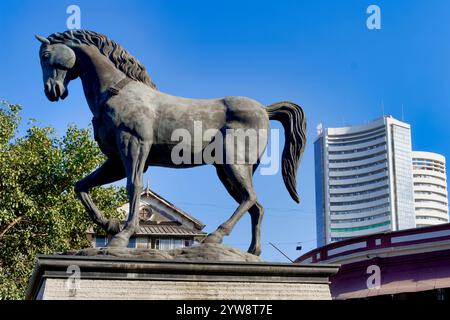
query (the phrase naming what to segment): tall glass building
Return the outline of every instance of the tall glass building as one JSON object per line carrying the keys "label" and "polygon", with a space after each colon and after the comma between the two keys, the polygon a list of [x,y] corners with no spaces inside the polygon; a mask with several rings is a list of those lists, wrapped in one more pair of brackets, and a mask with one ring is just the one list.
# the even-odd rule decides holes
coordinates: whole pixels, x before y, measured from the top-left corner
{"label": "tall glass building", "polygon": [[318,137],[315,142],[316,207],[317,220],[317,242],[318,246],[358,236],[385,231],[392,231],[416,227],[413,185],[413,173],[410,125],[388,116],[383,117],[365,125],[335,128],[318,129]]}
{"label": "tall glass building", "polygon": [[427,226],[445,223],[449,222],[448,199],[445,156],[439,154],[427,152],[421,152],[413,151],[413,171],[414,193],[415,202],[416,222],[417,227]]}

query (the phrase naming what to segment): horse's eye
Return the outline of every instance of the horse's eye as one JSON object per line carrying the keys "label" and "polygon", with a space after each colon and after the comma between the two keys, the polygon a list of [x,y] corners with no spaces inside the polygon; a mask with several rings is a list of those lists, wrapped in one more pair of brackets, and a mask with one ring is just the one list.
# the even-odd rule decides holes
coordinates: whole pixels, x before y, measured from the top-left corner
{"label": "horse's eye", "polygon": [[48,60],[50,58],[50,54],[49,53],[45,53],[42,55],[42,59],[44,60]]}

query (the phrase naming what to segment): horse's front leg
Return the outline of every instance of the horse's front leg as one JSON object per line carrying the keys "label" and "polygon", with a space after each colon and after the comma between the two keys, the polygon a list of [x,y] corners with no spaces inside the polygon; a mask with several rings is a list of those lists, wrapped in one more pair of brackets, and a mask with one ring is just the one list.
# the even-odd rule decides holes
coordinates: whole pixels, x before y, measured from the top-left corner
{"label": "horse's front leg", "polygon": [[121,153],[127,177],[127,189],[129,200],[129,214],[127,222],[123,230],[114,237],[108,244],[109,247],[125,247],[128,245],[129,239],[137,230],[139,223],[139,218],[138,220],[140,198],[143,188],[143,174],[147,157],[150,149],[150,143],[142,140],[128,133],[124,133],[119,137],[119,141],[121,148]]}
{"label": "horse's front leg", "polygon": [[75,192],[92,220],[101,227],[109,234],[114,235],[120,231],[120,221],[117,219],[107,219],[96,206],[89,195],[89,190],[95,187],[111,183],[123,179],[125,176],[125,171],[121,162],[120,159],[115,159],[109,158],[96,170],[75,184]]}

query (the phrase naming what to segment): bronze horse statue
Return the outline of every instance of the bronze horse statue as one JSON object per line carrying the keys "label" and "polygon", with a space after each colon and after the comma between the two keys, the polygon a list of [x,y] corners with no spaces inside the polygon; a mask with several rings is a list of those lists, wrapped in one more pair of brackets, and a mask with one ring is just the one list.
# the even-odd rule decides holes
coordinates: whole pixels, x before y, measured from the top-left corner
{"label": "bronze horse statue", "polygon": [[[261,253],[260,238],[260,226],[263,215],[263,208],[257,199],[253,186],[253,174],[267,145],[270,119],[281,121],[285,132],[285,144],[282,156],[282,174],[287,189],[294,200],[299,202],[296,186],[296,173],[306,142],[306,121],[302,107],[290,102],[282,102],[266,107],[251,99],[244,97],[229,97],[214,99],[190,99],[173,96],[160,92],[150,78],[144,66],[121,46],[104,35],[92,31],[74,30],[53,34],[48,37],[35,36],[41,43],[39,54],[42,68],[45,93],[50,102],[68,97],[68,83],[77,78],[81,79],[86,99],[93,116],[94,137],[107,159],[100,167],[75,184],[75,191],[93,221],[113,236],[108,247],[126,247],[131,236],[136,232],[139,222],[138,215],[140,196],[143,186],[143,174],[149,166],[161,166],[173,168],[183,168],[207,164],[214,165],[220,180],[239,205],[230,218],[204,239],[205,243],[221,243],[224,236],[229,235],[238,220],[248,211],[251,217],[252,239],[248,252],[257,255]],[[219,146],[227,160],[236,153],[243,161],[204,161],[175,163],[172,156],[177,143],[173,141],[173,132],[181,128],[193,135],[193,123],[200,123],[204,130],[211,129],[218,133],[200,142],[200,146],[190,146],[183,156],[194,157],[212,145]],[[118,219],[107,219],[95,205],[89,194],[91,188],[115,182],[127,177],[127,191],[130,205],[128,219],[122,231]],[[259,143],[237,143],[228,137],[232,130],[250,130]],[[217,140],[219,136],[225,137],[220,144]]]}

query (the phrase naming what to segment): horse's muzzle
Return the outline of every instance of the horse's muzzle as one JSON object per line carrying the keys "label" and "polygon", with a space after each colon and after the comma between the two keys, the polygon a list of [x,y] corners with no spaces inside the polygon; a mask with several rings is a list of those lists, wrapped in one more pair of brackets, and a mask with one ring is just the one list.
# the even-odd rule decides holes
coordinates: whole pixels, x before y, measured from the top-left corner
{"label": "horse's muzzle", "polygon": [[58,81],[57,81],[50,79],[45,84],[44,88],[45,94],[48,99],[53,102],[59,100],[59,98],[64,99],[68,96],[68,91],[65,85]]}

